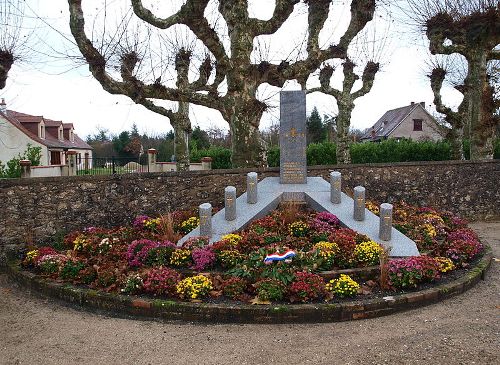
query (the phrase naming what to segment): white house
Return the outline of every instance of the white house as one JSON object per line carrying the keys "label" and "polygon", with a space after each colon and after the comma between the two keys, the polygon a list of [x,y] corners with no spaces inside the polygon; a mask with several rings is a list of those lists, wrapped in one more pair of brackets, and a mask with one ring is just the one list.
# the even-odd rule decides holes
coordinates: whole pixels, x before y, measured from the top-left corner
{"label": "white house", "polygon": [[7,110],[5,102],[2,98],[0,105],[0,159],[4,164],[8,161],[25,152],[28,144],[34,147],[41,147],[42,156],[41,157],[41,166],[62,165],[66,164],[66,153],[69,151],[75,151],[77,155],[77,162],[80,163],[84,160],[86,154],[91,157],[93,148],[75,134],[73,124],[60,121],[55,121],[39,116],[35,116],[22,113],[11,110]]}
{"label": "white house", "polygon": [[443,128],[439,125],[435,119],[425,108],[425,102],[417,103],[412,102],[411,104],[406,106],[387,111],[374,125],[365,132],[361,139],[364,141],[378,141],[390,138],[395,138],[397,139],[406,138],[414,140],[420,140],[424,139],[437,141],[443,138],[440,132]]}

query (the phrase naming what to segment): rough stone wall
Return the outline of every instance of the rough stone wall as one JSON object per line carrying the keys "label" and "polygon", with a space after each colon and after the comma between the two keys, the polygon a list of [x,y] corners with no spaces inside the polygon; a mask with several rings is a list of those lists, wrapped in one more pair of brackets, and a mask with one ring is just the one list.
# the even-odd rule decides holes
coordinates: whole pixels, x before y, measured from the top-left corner
{"label": "rough stone wall", "polygon": [[[87,176],[0,180],[0,257],[7,246],[19,246],[26,242],[46,241],[57,232],[97,225],[108,226],[129,223],[139,214],[156,215],[177,209],[192,209],[204,202],[209,202],[216,207],[222,207],[224,186],[236,185],[238,195],[245,190],[246,173],[252,170],[226,170],[132,174],[112,176]],[[500,160],[484,162],[446,162],[378,164],[308,167],[308,176],[322,176],[327,179],[331,170],[340,170],[343,176],[343,190],[349,193],[358,184],[367,188],[367,198],[382,202],[404,200],[409,203],[434,206],[450,210],[470,219],[500,217]],[[257,170],[260,179],[269,176],[279,176],[279,168]]]}

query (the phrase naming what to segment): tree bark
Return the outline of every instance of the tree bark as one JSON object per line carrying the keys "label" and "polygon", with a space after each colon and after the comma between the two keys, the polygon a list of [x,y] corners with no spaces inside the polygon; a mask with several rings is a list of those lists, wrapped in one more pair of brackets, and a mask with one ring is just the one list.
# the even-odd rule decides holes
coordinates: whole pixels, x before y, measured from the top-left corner
{"label": "tree bark", "polygon": [[11,52],[2,50],[0,50],[0,89],[3,89],[5,87],[8,74],[14,61],[14,57]]}
{"label": "tree bark", "polygon": [[349,147],[350,140],[348,135],[350,126],[350,122],[352,111],[354,107],[353,100],[345,100],[341,98],[338,101],[339,113],[336,120],[337,126],[337,141],[336,150],[337,164],[351,164],[351,159]]}
{"label": "tree bark", "polygon": [[485,52],[475,52],[468,58],[469,66],[468,80],[470,101],[469,104],[469,127],[471,142],[471,147],[470,156],[471,160],[492,159],[494,151],[494,142],[496,129],[491,102],[492,100],[492,90],[487,75],[487,57]]}

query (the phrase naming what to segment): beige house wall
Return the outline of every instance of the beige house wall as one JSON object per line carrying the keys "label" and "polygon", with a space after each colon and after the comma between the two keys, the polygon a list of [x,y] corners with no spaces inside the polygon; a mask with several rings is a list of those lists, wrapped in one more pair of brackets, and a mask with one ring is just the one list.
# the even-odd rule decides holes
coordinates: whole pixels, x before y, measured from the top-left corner
{"label": "beige house wall", "polygon": [[[438,141],[444,139],[438,132],[438,125],[434,122],[429,114],[421,106],[417,106],[402,122],[394,131],[392,131],[389,137],[392,138],[410,138],[413,140],[429,139],[434,141]],[[414,119],[422,119],[422,131],[414,131]]]}
{"label": "beige house wall", "polygon": [[5,163],[13,158],[18,157],[19,154],[23,154],[26,151],[28,143],[35,147],[42,147],[40,165],[47,165],[49,153],[47,147],[33,140],[1,116],[0,117],[0,161],[5,164]]}

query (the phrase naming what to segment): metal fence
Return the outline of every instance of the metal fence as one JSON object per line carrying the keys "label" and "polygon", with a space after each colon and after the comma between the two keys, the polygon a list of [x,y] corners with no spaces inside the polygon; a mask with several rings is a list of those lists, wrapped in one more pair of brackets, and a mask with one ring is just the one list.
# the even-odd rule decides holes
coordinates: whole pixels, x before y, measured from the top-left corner
{"label": "metal fence", "polygon": [[143,165],[144,164],[139,163],[137,159],[131,158],[107,157],[91,158],[90,157],[77,161],[77,175],[102,175],[121,174],[132,173],[149,172],[149,167],[147,163]]}

